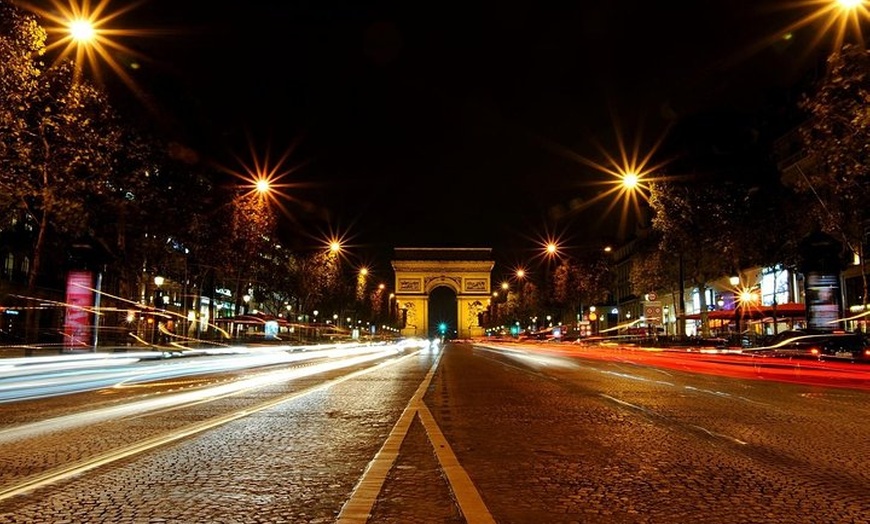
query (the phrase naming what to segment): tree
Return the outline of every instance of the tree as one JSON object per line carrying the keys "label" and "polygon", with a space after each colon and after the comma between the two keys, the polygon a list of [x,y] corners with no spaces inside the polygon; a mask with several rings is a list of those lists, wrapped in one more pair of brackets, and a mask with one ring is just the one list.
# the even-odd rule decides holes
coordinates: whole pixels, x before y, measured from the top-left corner
{"label": "tree", "polygon": [[29,141],[28,122],[25,117],[33,101],[32,96],[38,89],[41,72],[39,58],[45,51],[46,32],[38,24],[35,18],[7,2],[0,0],[0,190],[0,211],[5,216],[15,216],[19,225],[32,219],[24,214],[24,206],[17,194],[10,190],[15,185],[11,170],[26,159]]}
{"label": "tree", "polygon": [[610,275],[610,271],[606,259],[596,252],[587,252],[580,258],[563,260],[553,273],[553,300],[558,305],[570,308],[573,316],[575,317],[584,304],[590,305],[602,300],[607,292]]}
{"label": "tree", "polygon": [[763,190],[778,185],[778,173],[770,158],[770,141],[778,134],[771,122],[754,112],[745,112],[735,107],[722,107],[685,117],[676,125],[667,143],[667,150],[660,153],[674,159],[652,188],[650,202],[654,214],[652,224],[662,251],[673,256],[683,276],[677,278],[698,288],[699,294],[703,335],[709,335],[705,290],[707,282],[728,275],[761,259],[762,246],[759,233],[766,231],[764,199],[755,197]]}
{"label": "tree", "polygon": [[310,253],[298,253],[291,257],[292,261],[289,269],[293,286],[298,303],[297,312],[306,313],[325,304],[326,299],[335,291],[340,282],[336,269],[337,255],[329,250],[318,250]]}
{"label": "tree", "polygon": [[[633,289],[642,290],[646,292],[667,290],[675,292],[679,287],[679,257],[671,252],[660,249],[658,236],[650,236],[637,243],[638,247],[629,272],[629,280]],[[678,304],[678,299],[673,301]]]}
{"label": "tree", "polygon": [[45,33],[30,15],[24,14],[3,3],[3,33],[0,37],[1,70],[0,81],[0,158],[3,168],[0,172],[0,184],[9,204],[22,210],[37,227],[28,286],[32,291],[41,276],[46,249],[55,233],[75,239],[86,234],[94,223],[96,202],[103,202],[112,189],[124,186],[118,178],[123,174],[116,170],[124,142],[119,119],[102,91],[77,77],[74,64],[67,60],[48,68],[37,59],[45,51]]}
{"label": "tree", "polygon": [[[32,17],[3,2],[0,6],[0,30],[0,156],[0,194],[4,195],[0,207],[21,213],[34,230],[27,287],[29,295],[34,295],[38,285],[48,278],[54,279],[56,271],[46,271],[52,256],[59,265],[70,244],[92,237],[106,203],[118,197],[117,189],[128,185],[123,177],[129,172],[117,168],[124,162],[126,141],[118,116],[110,105],[104,92],[78,77],[74,64],[67,60],[48,67],[38,59],[45,52],[45,33]],[[28,338],[33,336],[37,316],[28,314]]]}
{"label": "tree", "polygon": [[870,204],[870,112],[870,51],[851,44],[847,44],[828,58],[828,69],[813,93],[804,96],[799,106],[809,115],[808,123],[800,128],[804,148],[814,164],[796,183],[797,190],[815,195],[818,205],[812,208],[823,231],[840,239],[851,251],[859,256],[862,264],[863,304],[868,304],[868,285],[864,261],[864,242],[868,229],[868,211]]}
{"label": "tree", "polygon": [[685,276],[699,291],[703,336],[710,336],[706,315],[707,309],[705,289],[707,282],[734,272],[739,267],[740,249],[738,242],[741,221],[745,214],[740,204],[746,192],[741,185],[724,181],[717,183],[704,183],[686,184],[668,183],[657,185],[651,196],[650,203],[654,211],[653,227],[660,236],[660,249],[666,253],[675,253],[680,256]]}

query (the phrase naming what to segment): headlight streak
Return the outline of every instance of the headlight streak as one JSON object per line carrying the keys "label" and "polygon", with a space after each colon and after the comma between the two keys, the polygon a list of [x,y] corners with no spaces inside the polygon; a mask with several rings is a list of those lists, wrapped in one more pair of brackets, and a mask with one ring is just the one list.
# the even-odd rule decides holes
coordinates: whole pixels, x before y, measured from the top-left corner
{"label": "headlight streak", "polygon": [[380,351],[332,362],[325,362],[301,368],[278,370],[253,378],[192,391],[170,394],[125,404],[72,414],[7,429],[0,431],[0,444],[23,438],[28,438],[123,417],[137,416],[161,410],[176,409],[226,397],[278,383],[352,366],[397,355],[391,348],[380,348]]}
{"label": "headlight streak", "polygon": [[[18,359],[22,370],[30,372],[30,376],[7,374],[0,383],[0,403],[14,401],[49,397],[76,392],[91,391],[109,387],[122,387],[127,385],[164,379],[175,379],[179,377],[287,363],[318,358],[337,358],[383,351],[398,351],[395,345],[359,345],[344,347],[336,347],[314,351],[291,352],[283,351],[258,351],[251,353],[237,352],[237,356],[227,355],[211,358],[183,359],[178,361],[162,359],[154,362],[133,361],[134,367],[122,367],[112,365],[108,368],[102,367],[104,363],[116,360],[90,357],[91,369],[87,371],[76,367],[76,373],[51,372],[39,377],[39,371],[47,368],[33,363],[33,359]],[[51,360],[46,362],[60,362],[63,360]],[[72,363],[84,359],[74,359]]]}
{"label": "headlight streak", "polygon": [[490,346],[476,345],[476,347],[500,353],[511,359],[523,362],[528,365],[536,369],[547,367],[552,367],[570,369],[575,369],[579,367],[577,363],[566,359],[562,357],[543,355],[533,355],[521,350],[514,349],[495,346]]}
{"label": "headlight streak", "polygon": [[[551,357],[546,359],[537,355],[529,355],[518,349],[498,346],[488,346],[479,345],[478,347],[501,353],[515,360],[524,361],[530,361],[534,363],[542,362],[545,365],[557,365],[564,368],[572,367],[576,369],[582,369],[593,370],[601,374],[614,376],[620,378],[631,380],[653,383],[671,388],[680,387],[675,383],[670,381],[650,379],[642,376],[627,373],[608,370],[603,370],[592,367],[584,367],[572,362],[570,366],[560,358]],[[683,386],[684,390],[711,395],[718,397],[765,405],[763,404],[744,397],[736,397],[728,393],[689,386]],[[649,368],[649,369],[663,373],[669,376],[673,375],[657,368]]]}
{"label": "headlight streak", "polygon": [[626,379],[663,385],[675,388],[676,384],[669,382],[658,380],[652,380],[648,378],[636,375],[620,372],[611,371],[607,370],[596,370],[605,375],[610,375]]}
{"label": "headlight streak", "polygon": [[[630,403],[606,394],[600,394],[601,397],[620,405],[642,413],[651,417],[663,420],[674,421],[675,420],[662,414],[639,405]],[[744,446],[750,443],[731,436],[713,431],[698,425],[692,424],[687,425],[710,436],[729,441]]]}
{"label": "headlight streak", "polygon": [[[335,385],[391,365],[398,364],[406,359],[414,357],[415,353],[400,358],[388,360],[370,368],[360,370],[326,382],[314,387],[264,402],[255,406],[193,424],[166,434],[144,440],[125,447],[102,454],[65,467],[39,474],[7,487],[0,487],[0,501],[13,497],[88,471],[109,463],[147,451],[154,448],[213,428],[316,392],[328,389]],[[397,351],[384,351],[390,355],[397,355]]]}
{"label": "headlight streak", "polygon": [[[530,362],[547,364],[560,363],[562,367],[566,367],[561,359],[545,358],[535,355],[524,354],[521,350],[496,346],[477,346],[496,352],[500,352],[514,360],[525,360]],[[658,419],[673,421],[670,417],[646,407],[631,403],[600,392],[600,397],[630,409]],[[609,375],[624,379],[647,382],[672,388],[680,386],[672,382],[651,379],[633,374],[598,369],[590,367],[586,369],[594,370],[602,374]],[[742,446],[750,445],[750,443],[734,437],[693,424],[688,426],[713,437],[732,442]],[[682,386],[686,390],[732,400],[736,400],[757,403],[743,397],[736,397],[728,393],[689,386]]]}

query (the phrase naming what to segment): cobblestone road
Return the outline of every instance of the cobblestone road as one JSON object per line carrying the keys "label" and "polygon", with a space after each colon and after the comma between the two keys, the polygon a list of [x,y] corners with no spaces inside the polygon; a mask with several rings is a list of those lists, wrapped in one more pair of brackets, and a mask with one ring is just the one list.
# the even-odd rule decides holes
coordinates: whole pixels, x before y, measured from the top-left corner
{"label": "cobblestone road", "polygon": [[[439,445],[412,402],[439,355],[428,351],[257,412],[202,433],[107,465],[29,493],[0,501],[0,523],[110,522],[125,523],[333,523],[371,469],[372,462],[411,409],[410,424],[372,505],[368,522],[377,524],[495,522],[502,524],[549,523],[632,524],[720,523],[725,524],[870,524],[870,395],[866,392],[733,379],[644,367],[625,360],[598,361],[453,344],[446,347],[421,400],[446,443]],[[456,483],[465,473],[485,506],[485,513],[467,514],[469,489]],[[178,427],[178,411],[137,422],[143,428]],[[26,461],[27,449],[13,450],[3,443],[0,460],[4,466]],[[27,445],[80,450],[86,443],[60,448],[56,434],[28,440]],[[51,449],[39,449],[40,461],[50,460]]]}

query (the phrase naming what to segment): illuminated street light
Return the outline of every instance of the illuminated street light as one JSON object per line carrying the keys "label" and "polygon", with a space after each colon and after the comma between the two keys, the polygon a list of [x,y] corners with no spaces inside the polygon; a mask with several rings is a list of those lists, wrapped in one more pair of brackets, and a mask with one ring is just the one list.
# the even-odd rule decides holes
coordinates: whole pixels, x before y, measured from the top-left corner
{"label": "illuminated street light", "polygon": [[72,20],[69,25],[69,32],[72,39],[77,45],[87,44],[93,41],[96,36],[96,31],[92,23],[88,20],[80,20]]}
{"label": "illuminated street light", "polygon": [[269,179],[263,178],[256,181],[255,186],[257,192],[261,194],[268,193],[271,189],[271,185]]}
{"label": "illuminated street light", "polygon": [[837,2],[843,10],[849,10],[854,9],[863,4],[864,0],[837,0]]}
{"label": "illuminated street light", "polygon": [[[90,1],[62,0],[51,0],[50,8],[41,8],[29,3],[23,4],[26,9],[33,12],[45,21],[45,29],[50,41],[46,48],[47,53],[60,48],[55,64],[73,55],[77,76],[88,66],[98,81],[102,80],[101,64],[108,66],[140,100],[144,100],[144,95],[126,69],[138,69],[141,63],[129,57],[142,58],[141,54],[119,42],[117,37],[154,35],[154,30],[108,28],[108,25],[127,12],[139,6],[141,3],[131,3],[112,12],[108,11],[109,0],[101,0],[93,5]],[[124,57],[120,61],[116,56]]]}
{"label": "illuminated street light", "polygon": [[862,21],[870,20],[870,3],[866,0],[815,0],[817,1],[795,3],[795,7],[802,9],[810,5],[814,6],[805,15],[781,29],[777,30],[752,48],[758,50],[766,49],[770,44],[780,40],[792,40],[795,31],[811,25],[817,25],[816,34],[810,41],[810,46],[814,47],[818,45],[824,40],[826,35],[830,35],[833,39],[831,46],[834,52],[838,52],[842,47],[848,33],[863,46],[863,36]]}

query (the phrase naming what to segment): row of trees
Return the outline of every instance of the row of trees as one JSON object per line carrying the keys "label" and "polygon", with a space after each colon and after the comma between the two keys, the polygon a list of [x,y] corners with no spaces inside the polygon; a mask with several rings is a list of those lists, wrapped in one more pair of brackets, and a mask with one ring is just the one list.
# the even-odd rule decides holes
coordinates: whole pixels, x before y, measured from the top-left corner
{"label": "row of trees", "polygon": [[[182,284],[188,293],[185,306],[191,307],[198,296],[214,297],[215,288],[232,289],[237,306],[246,291],[256,286],[260,309],[276,315],[292,303],[298,310],[335,309],[339,305],[365,310],[368,289],[360,301],[339,263],[329,263],[329,249],[308,250],[278,238],[276,212],[263,195],[235,183],[221,184],[224,169],[201,158],[197,151],[134,122],[114,109],[105,90],[84,78],[72,60],[50,60],[46,55],[46,32],[35,17],[6,0],[0,0],[0,246],[5,276],[1,305],[21,307],[30,313],[25,338],[35,340],[38,328],[56,325],[58,315],[47,315],[32,307],[49,299],[63,301],[63,280],[67,270],[87,267],[105,275],[102,286],[105,307],[112,296],[120,309],[147,304],[147,280],[157,274]],[[103,322],[121,322],[125,312],[119,311],[116,319]]]}
{"label": "row of trees", "polygon": [[[754,112],[741,112],[730,106],[684,118],[675,125],[660,151],[663,169],[648,176],[645,194],[649,218],[639,220],[628,279],[632,292],[621,299],[637,299],[648,292],[675,293],[679,290],[703,289],[711,282],[746,268],[780,266],[802,273],[806,259],[801,243],[813,233],[823,232],[843,244],[842,267],[860,257],[864,288],[858,293],[866,309],[868,293],[864,259],[870,215],[870,189],[868,167],[870,149],[870,53],[862,47],[848,44],[828,57],[823,73]],[[541,311],[555,311],[563,318],[574,318],[581,304],[613,305],[613,292],[617,285],[614,261],[600,255],[597,248],[564,258],[536,285],[525,282],[526,296],[515,293],[497,299],[499,318],[491,317],[491,326],[535,316]],[[707,311],[706,293],[699,293],[701,311]],[[710,334],[705,320],[704,333]],[[787,136],[796,138],[789,144]]]}
{"label": "row of trees", "polygon": [[[821,231],[842,244],[841,270],[858,256],[865,276],[863,252],[870,218],[868,172],[870,125],[867,110],[870,94],[870,56],[866,49],[848,44],[828,57],[822,76],[803,88],[794,111],[794,120],[771,119],[768,115],[753,115],[759,124],[741,130],[728,126],[726,140],[710,140],[700,149],[685,140],[684,153],[662,177],[664,181],[652,185],[649,203],[654,217],[640,253],[645,271],[635,273],[634,288],[642,292],[677,288],[674,257],[661,257],[663,253],[678,254],[688,285],[702,289],[706,284],[722,276],[733,275],[743,268],[781,266],[803,273],[812,254],[804,251],[804,240]],[[772,146],[789,133],[798,135],[790,149],[777,154]],[[860,296],[866,309],[868,295],[866,275]],[[701,312],[708,310],[701,292]],[[798,176],[784,176],[784,171],[796,171]],[[695,129],[691,132],[682,136],[699,136]],[[710,335],[705,320],[704,335]]]}

